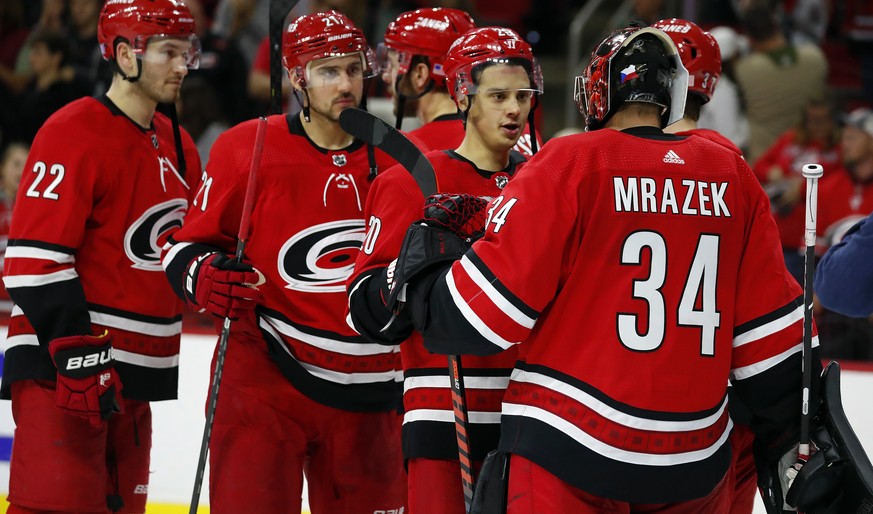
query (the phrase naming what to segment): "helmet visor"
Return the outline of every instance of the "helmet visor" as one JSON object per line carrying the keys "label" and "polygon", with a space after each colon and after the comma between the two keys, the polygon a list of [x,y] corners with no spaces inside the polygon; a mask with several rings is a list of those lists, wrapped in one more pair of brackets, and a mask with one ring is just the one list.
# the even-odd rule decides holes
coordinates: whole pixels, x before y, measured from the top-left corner
{"label": "helmet visor", "polygon": [[352,83],[373,77],[378,68],[371,63],[376,59],[369,60],[365,52],[355,52],[347,54],[309,61],[305,70],[306,87],[311,88],[335,86],[346,80]]}
{"label": "helmet visor", "polygon": [[188,35],[165,35],[137,36],[132,45],[134,53],[139,54],[144,61],[158,65],[163,65],[177,61],[189,69],[199,69],[201,50],[200,42],[195,34]]}
{"label": "helmet visor", "polygon": [[478,83],[478,76],[485,66],[493,65],[521,66],[529,69],[527,70],[530,83],[530,87],[513,89],[519,91],[528,91],[532,94],[543,94],[543,75],[538,61],[535,58],[529,61],[517,59],[488,59],[481,61],[477,61],[466,66],[457,72],[455,83],[455,90],[456,96],[471,95],[481,93]]}

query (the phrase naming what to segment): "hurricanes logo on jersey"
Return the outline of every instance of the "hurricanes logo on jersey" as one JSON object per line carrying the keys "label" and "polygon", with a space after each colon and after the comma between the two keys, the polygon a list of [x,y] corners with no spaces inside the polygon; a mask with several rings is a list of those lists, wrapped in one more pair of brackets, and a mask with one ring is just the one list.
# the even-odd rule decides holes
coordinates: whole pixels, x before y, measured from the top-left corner
{"label": "hurricanes logo on jersey", "polygon": [[277,263],[280,274],[289,289],[300,291],[322,293],[345,292],[344,283],[351,273],[356,258],[365,236],[365,223],[363,219],[351,219],[330,222],[310,227],[298,233],[287,240],[280,250]]}
{"label": "hurricanes logo on jersey", "polygon": [[132,262],[133,268],[151,271],[162,271],[160,260],[162,248],[170,234],[182,226],[182,221],[187,209],[187,202],[183,199],[177,198],[154,206],[143,213],[128,229],[125,235],[124,246],[126,255]]}

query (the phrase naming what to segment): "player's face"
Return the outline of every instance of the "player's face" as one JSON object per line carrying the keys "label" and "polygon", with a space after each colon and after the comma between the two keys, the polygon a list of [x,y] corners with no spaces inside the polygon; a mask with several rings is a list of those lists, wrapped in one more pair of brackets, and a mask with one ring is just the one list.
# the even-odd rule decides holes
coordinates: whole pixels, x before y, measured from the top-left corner
{"label": "player's face", "polygon": [[134,82],[143,92],[149,98],[160,103],[171,103],[177,100],[183,79],[187,75],[190,54],[193,50],[190,40],[179,38],[168,38],[149,42],[141,60],[142,70],[139,80]]}
{"label": "player's face", "polygon": [[866,159],[873,159],[873,138],[861,129],[853,126],[847,126],[843,129],[841,140],[843,159],[844,164],[851,167]]}
{"label": "player's face", "polygon": [[474,130],[486,146],[495,151],[506,151],[514,146],[522,134],[532,103],[532,94],[528,74],[522,66],[498,64],[486,68],[479,79],[478,90],[468,114],[467,131]]}
{"label": "player's face", "polygon": [[0,175],[2,175],[2,180],[3,188],[8,198],[14,200],[22,174],[28,155],[28,150],[20,146],[11,146],[7,151],[6,159],[4,160],[0,169]]}
{"label": "player's face", "polygon": [[316,60],[311,62],[307,67],[307,89],[311,111],[332,121],[338,122],[340,112],[347,108],[357,106],[360,102],[363,91],[363,80],[364,70],[361,53],[356,53],[343,56]]}

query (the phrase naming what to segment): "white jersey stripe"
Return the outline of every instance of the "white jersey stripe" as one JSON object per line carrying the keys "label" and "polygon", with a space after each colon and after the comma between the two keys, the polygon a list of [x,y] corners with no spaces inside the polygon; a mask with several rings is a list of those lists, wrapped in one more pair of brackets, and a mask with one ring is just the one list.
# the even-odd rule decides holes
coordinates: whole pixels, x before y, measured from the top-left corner
{"label": "white jersey stripe", "polygon": [[136,333],[152,336],[161,337],[170,337],[180,335],[182,330],[182,320],[166,324],[153,323],[141,321],[95,311],[89,311],[89,315],[92,323]]}
{"label": "white jersey stripe", "polygon": [[78,279],[78,274],[74,268],[70,268],[55,272],[39,275],[22,275],[4,276],[3,281],[7,289],[22,287],[36,287],[49,284],[71,280]]}
{"label": "white jersey stripe", "polygon": [[39,342],[37,336],[32,334],[20,334],[22,335],[11,336],[5,339],[5,343],[3,345],[5,351],[17,346],[39,346]]}
{"label": "white jersey stripe", "polygon": [[13,246],[7,248],[5,255],[5,259],[18,258],[23,258],[49,260],[61,264],[74,263],[74,256],[66,253],[39,248],[31,246]]}
{"label": "white jersey stripe", "polygon": [[[802,351],[802,342],[789,349],[773,357],[755,363],[750,365],[732,369],[731,372],[731,378],[735,380],[742,380],[754,376],[767,370],[777,365],[794,354]],[[819,347],[819,339],[817,335],[812,338],[812,348]]]}
{"label": "white jersey stripe", "polygon": [[499,336],[489,328],[467,304],[455,286],[453,271],[451,267],[446,277],[448,289],[453,300],[456,306],[469,324],[481,334],[485,338],[493,344],[505,350],[511,347],[514,343],[507,341]]}
{"label": "white jersey stripe", "polygon": [[506,416],[519,416],[538,420],[562,432],[587,448],[605,457],[624,463],[653,466],[672,466],[703,461],[713,455],[726,441],[733,426],[732,422],[729,418],[724,430],[718,440],[708,448],[688,452],[668,454],[655,454],[629,451],[613,447],[595,438],[568,421],[540,408],[528,405],[522,405],[504,402],[502,414]]}
{"label": "white jersey stripe", "polygon": [[379,383],[390,381],[400,382],[402,379],[402,371],[398,370],[376,373],[344,373],[326,369],[299,361],[289,350],[287,346],[281,342],[282,339],[277,331],[273,326],[262,319],[260,323],[261,328],[267,331],[275,340],[280,342],[280,346],[287,356],[295,360],[307,371],[315,377],[332,382],[342,384],[356,384]]}
{"label": "white jersey stripe", "polygon": [[165,369],[178,367],[179,363],[179,354],[163,357],[150,356],[139,354],[117,349],[113,349],[113,354],[116,361],[139,366],[151,368]]}
{"label": "white jersey stripe", "polygon": [[23,311],[18,305],[14,305],[11,311],[11,312],[10,316],[13,317],[18,316],[22,316],[24,315]]}
{"label": "white jersey stripe", "polygon": [[[399,351],[397,346],[382,345],[373,343],[351,343],[305,333],[287,323],[261,313],[260,317],[265,321],[274,327],[276,331],[286,336],[326,351],[348,355],[363,356],[395,353]],[[263,327],[263,322],[259,324]]]}
{"label": "white jersey stripe", "polygon": [[625,413],[603,403],[587,393],[566,383],[542,374],[516,369],[512,372],[511,381],[534,384],[557,392],[573,399],[591,409],[612,422],[631,428],[649,431],[668,432],[684,432],[705,429],[715,424],[722,416],[727,406],[727,396],[723,401],[719,408],[712,414],[704,418],[686,421],[667,421],[644,418]]}
{"label": "white jersey stripe", "polygon": [[[418,388],[451,388],[451,378],[447,375],[431,375],[429,376],[420,376],[406,377],[404,381],[404,393],[410,390]],[[508,387],[509,381],[509,377],[505,376],[497,377],[464,376],[464,384],[466,389],[481,389],[504,390]]]}
{"label": "white jersey stripe", "polygon": [[533,329],[536,319],[529,317],[509,302],[485,277],[475,265],[464,255],[460,261],[461,265],[468,275],[473,281],[500,310],[519,324],[528,329]]}
{"label": "white jersey stripe", "polygon": [[[161,261],[162,268],[166,271],[168,267],[171,263],[176,257],[180,251],[187,247],[192,245],[193,243],[184,242],[180,242],[171,246],[169,250]],[[164,246],[165,250],[169,244],[169,242],[168,244]]]}
{"label": "white jersey stripe", "polygon": [[803,306],[801,305],[786,315],[734,337],[732,347],[736,348],[763,338],[773,334],[787,327],[803,318]]}
{"label": "white jersey stripe", "polygon": [[[454,423],[455,419],[454,413],[452,409],[414,409],[404,413],[404,417],[403,424],[421,421],[433,421],[450,423]],[[499,424],[501,413],[497,412],[481,411],[468,411],[468,422],[476,424]]]}

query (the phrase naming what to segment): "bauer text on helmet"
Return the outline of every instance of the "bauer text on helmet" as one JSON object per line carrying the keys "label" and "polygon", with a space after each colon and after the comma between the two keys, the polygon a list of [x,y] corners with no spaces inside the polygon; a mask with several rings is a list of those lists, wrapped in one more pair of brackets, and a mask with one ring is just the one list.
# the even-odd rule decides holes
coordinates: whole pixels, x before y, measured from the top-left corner
{"label": "bauer text on helmet", "polygon": [[303,88],[315,86],[308,75],[311,63],[317,60],[344,56],[355,53],[359,54],[361,65],[360,69],[364,78],[369,78],[376,74],[375,56],[371,50],[362,32],[343,14],[336,11],[329,11],[299,17],[291,22],[284,34],[282,54],[283,64],[292,80],[296,79]]}

